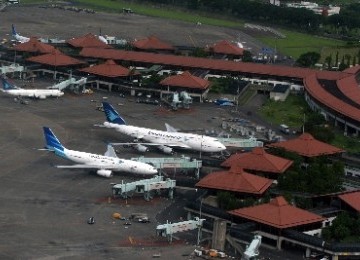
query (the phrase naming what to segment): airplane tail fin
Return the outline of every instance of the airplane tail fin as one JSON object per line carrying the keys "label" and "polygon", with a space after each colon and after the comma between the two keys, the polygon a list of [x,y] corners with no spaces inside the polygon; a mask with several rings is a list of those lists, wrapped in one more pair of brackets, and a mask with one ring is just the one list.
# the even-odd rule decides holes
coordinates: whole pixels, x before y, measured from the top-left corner
{"label": "airplane tail fin", "polygon": [[2,75],[1,78],[2,90],[4,91],[12,89],[16,89],[16,87],[5,79]]}
{"label": "airplane tail fin", "polygon": [[46,148],[51,151],[53,151],[57,154],[62,155],[64,154],[65,147],[63,146],[55,135],[50,128],[46,127],[43,127],[44,135],[46,143]]}
{"label": "airplane tail fin", "polygon": [[121,125],[125,125],[126,123],[125,121],[118,113],[113,107],[113,106],[106,102],[101,103],[103,104],[104,111],[108,122],[109,122]]}
{"label": "airplane tail fin", "polygon": [[116,158],[118,158],[116,154],[115,150],[111,144],[108,144],[107,146],[107,150],[104,155],[105,156]]}
{"label": "airplane tail fin", "polygon": [[178,132],[177,129],[176,129],[170,125],[166,123],[165,124],[167,132]]}
{"label": "airplane tail fin", "polygon": [[12,36],[18,35],[17,34],[17,32],[16,32],[14,24],[12,24]]}

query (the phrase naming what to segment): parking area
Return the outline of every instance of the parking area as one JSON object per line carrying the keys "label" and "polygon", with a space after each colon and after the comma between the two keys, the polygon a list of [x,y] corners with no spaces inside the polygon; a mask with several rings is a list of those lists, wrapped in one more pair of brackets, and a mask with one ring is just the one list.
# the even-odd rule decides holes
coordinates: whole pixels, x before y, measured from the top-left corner
{"label": "parking area", "polygon": [[[165,129],[164,123],[168,122],[177,128],[185,129],[203,127],[220,127],[220,122],[209,118],[217,113],[219,117],[225,112],[215,106],[211,107],[196,105],[186,113],[178,113],[156,106],[136,103],[134,98],[120,98],[117,94],[95,93],[91,95],[76,96],[68,94],[59,99],[31,100],[27,106],[16,102],[11,97],[1,94],[0,101],[1,126],[0,131],[0,184],[1,194],[0,232],[4,235],[0,237],[1,250],[0,257],[4,259],[79,256],[118,257],[130,254],[132,259],[141,259],[155,247],[160,245],[165,255],[168,245],[165,239],[155,237],[156,218],[159,213],[163,215],[158,219],[165,220],[167,215],[171,218],[171,214],[165,211],[172,202],[164,195],[147,202],[140,196],[124,200],[111,198],[111,183],[119,183],[123,180],[127,181],[138,180],[139,176],[132,176],[116,173],[111,179],[103,178],[83,170],[74,170],[58,169],[52,166],[59,164],[72,164],[65,160],[45,151],[37,151],[45,145],[41,126],[49,126],[68,149],[104,154],[107,141],[123,141],[125,137],[110,129],[97,128],[93,125],[103,122],[105,118],[103,113],[95,109],[96,105],[91,100],[103,100],[105,96],[107,101],[113,104],[130,124],[161,129]],[[124,221],[112,218],[113,213],[119,213],[125,217],[134,212],[147,212],[151,223],[134,223],[130,226],[124,226]],[[129,158],[139,156],[135,151],[119,147],[119,157]],[[183,251],[187,241],[181,239],[171,246]],[[94,225],[86,224],[91,215],[96,220]],[[149,156],[166,156],[154,153]],[[146,247],[140,251],[138,247]]]}

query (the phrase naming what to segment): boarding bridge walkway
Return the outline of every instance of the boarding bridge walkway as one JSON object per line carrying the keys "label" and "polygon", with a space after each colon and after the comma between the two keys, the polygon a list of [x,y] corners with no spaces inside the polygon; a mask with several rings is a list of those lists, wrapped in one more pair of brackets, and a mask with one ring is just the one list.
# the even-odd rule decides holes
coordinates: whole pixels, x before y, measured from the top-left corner
{"label": "boarding bridge walkway", "polygon": [[153,178],[140,180],[138,181],[127,183],[122,182],[121,184],[117,184],[113,185],[112,190],[113,196],[120,196],[126,200],[129,196],[130,192],[140,193],[144,193],[144,199],[149,202],[152,197],[150,193],[155,190],[155,191],[160,192],[161,189],[169,189],[169,198],[173,200],[173,192],[176,185],[176,181],[169,179],[163,180],[163,176],[156,175]]}
{"label": "boarding bridge walkway", "polygon": [[66,88],[71,85],[76,86],[80,86],[86,84],[87,80],[87,78],[82,78],[78,80],[75,79],[77,78],[70,78],[67,80],[65,80],[61,82],[50,87],[48,88],[51,89],[59,89],[61,91],[65,89]]}
{"label": "boarding bridge walkway", "polygon": [[174,169],[175,173],[177,169],[186,170],[193,169],[195,170],[195,174],[197,179],[199,179],[200,170],[202,166],[202,161],[197,159],[184,156],[178,157],[173,157],[153,158],[141,156],[135,158],[131,158],[131,160],[145,163],[150,164],[157,168],[158,170],[169,169]]}
{"label": "boarding bridge walkway", "polygon": [[0,69],[0,74],[4,74],[18,72],[22,72],[26,69],[23,68],[25,67],[18,64],[11,64],[7,66],[1,66]]}
{"label": "boarding bridge walkway", "polygon": [[247,138],[249,139],[233,138],[229,138],[223,137],[225,138],[217,137],[218,140],[227,147],[236,148],[241,148],[245,150],[250,150],[256,147],[263,147],[264,145],[264,143],[260,141],[253,137]]}
{"label": "boarding bridge walkway", "polygon": [[195,218],[194,220],[182,221],[184,222],[171,223],[167,222],[166,224],[157,225],[156,230],[157,235],[160,236],[167,237],[169,242],[171,243],[172,241],[172,235],[179,232],[183,232],[196,229],[201,229],[202,226],[205,219]]}

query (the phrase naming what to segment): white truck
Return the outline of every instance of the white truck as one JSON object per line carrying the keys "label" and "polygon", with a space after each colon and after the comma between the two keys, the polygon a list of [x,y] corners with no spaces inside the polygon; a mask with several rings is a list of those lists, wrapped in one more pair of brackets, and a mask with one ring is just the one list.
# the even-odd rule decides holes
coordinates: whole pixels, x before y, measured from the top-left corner
{"label": "white truck", "polygon": [[290,134],[290,130],[288,126],[284,124],[281,124],[280,127],[280,131],[284,133],[285,134]]}

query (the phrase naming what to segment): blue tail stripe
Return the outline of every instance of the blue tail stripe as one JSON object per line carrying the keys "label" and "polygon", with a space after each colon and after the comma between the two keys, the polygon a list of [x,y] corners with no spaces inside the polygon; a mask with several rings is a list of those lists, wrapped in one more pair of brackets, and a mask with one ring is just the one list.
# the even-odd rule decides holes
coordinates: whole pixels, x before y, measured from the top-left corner
{"label": "blue tail stripe", "polygon": [[64,151],[64,147],[53,133],[50,128],[46,127],[43,127],[46,142],[46,146],[48,149],[53,151],[62,153]]}
{"label": "blue tail stripe", "polygon": [[15,28],[13,24],[12,25],[12,35],[16,35],[17,34]]}
{"label": "blue tail stripe", "polygon": [[120,124],[121,125],[126,124],[125,120],[123,119],[113,107],[113,106],[106,102],[102,102],[104,110],[107,120],[108,121],[112,123]]}
{"label": "blue tail stripe", "polygon": [[4,90],[16,89],[16,87],[15,87],[5,79],[6,78],[1,77],[2,87]]}

